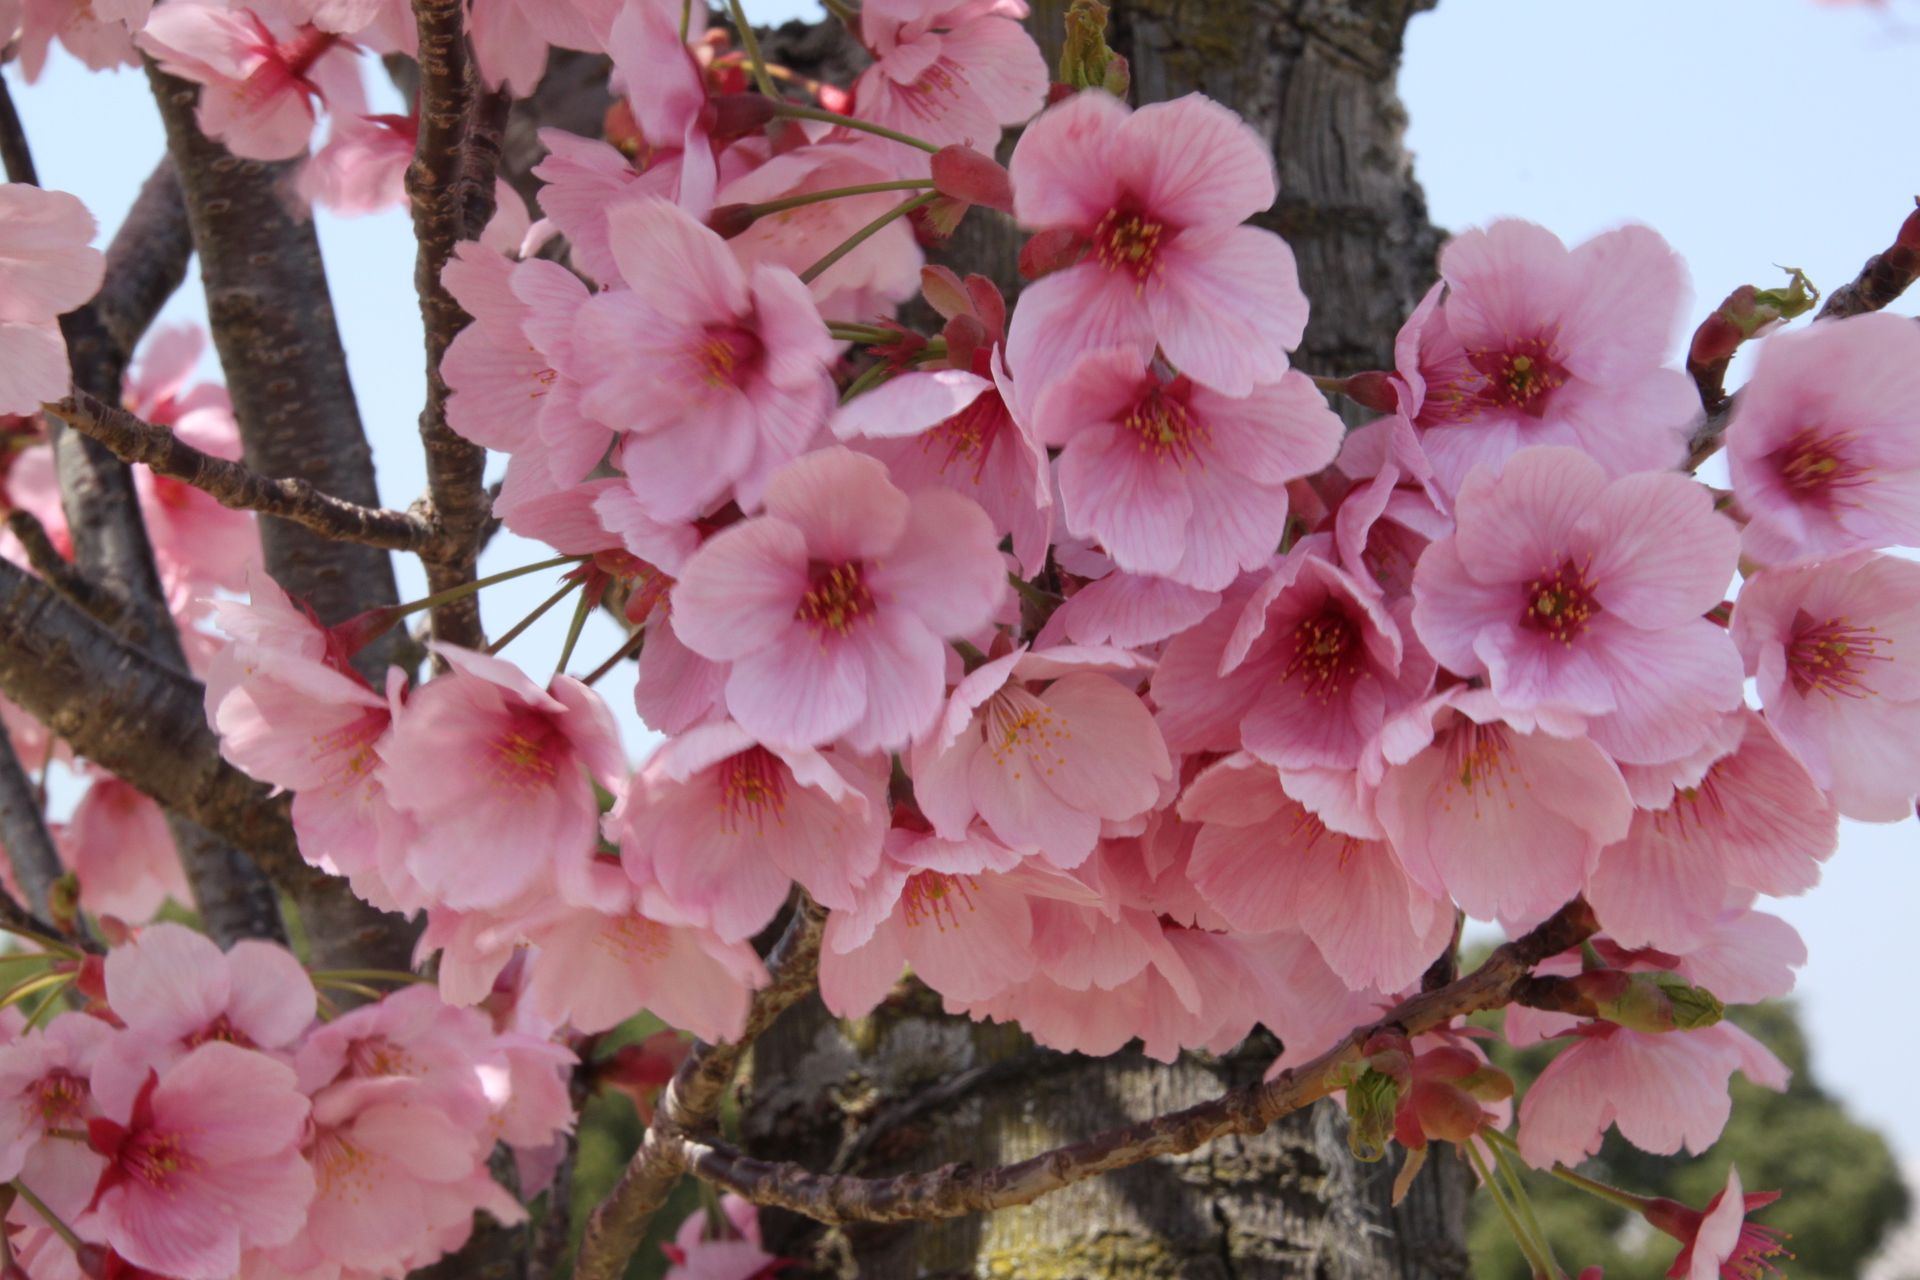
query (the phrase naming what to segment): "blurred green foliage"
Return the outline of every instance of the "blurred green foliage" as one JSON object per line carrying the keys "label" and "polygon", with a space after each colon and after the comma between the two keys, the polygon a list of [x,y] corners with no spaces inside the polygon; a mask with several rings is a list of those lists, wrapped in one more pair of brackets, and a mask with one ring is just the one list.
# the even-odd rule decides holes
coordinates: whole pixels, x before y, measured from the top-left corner
{"label": "blurred green foliage", "polygon": [[[1732,1117],[1720,1141],[1704,1156],[1655,1156],[1639,1151],[1610,1130],[1598,1155],[1578,1168],[1582,1174],[1638,1194],[1666,1196],[1701,1209],[1724,1186],[1729,1163],[1737,1163],[1746,1191],[1781,1191],[1781,1200],[1755,1215],[1755,1220],[1792,1233],[1785,1245],[1795,1257],[1774,1259],[1792,1280],[1852,1280],[1907,1211],[1908,1197],[1892,1154],[1881,1135],[1851,1119],[1837,1100],[1824,1092],[1808,1070],[1807,1042],[1790,1001],[1731,1009],[1728,1016],[1767,1045],[1795,1072],[1789,1089],[1781,1095],[1734,1077]],[[1528,1176],[1527,1188],[1561,1264],[1570,1275],[1597,1264],[1608,1280],[1654,1280],[1666,1274],[1679,1244],[1648,1226],[1642,1218],[1543,1174]],[[1529,1280],[1528,1266],[1483,1189],[1476,1197],[1470,1240],[1477,1280]],[[1552,1058],[1558,1043],[1517,1050],[1490,1040],[1490,1054],[1523,1091]]]}

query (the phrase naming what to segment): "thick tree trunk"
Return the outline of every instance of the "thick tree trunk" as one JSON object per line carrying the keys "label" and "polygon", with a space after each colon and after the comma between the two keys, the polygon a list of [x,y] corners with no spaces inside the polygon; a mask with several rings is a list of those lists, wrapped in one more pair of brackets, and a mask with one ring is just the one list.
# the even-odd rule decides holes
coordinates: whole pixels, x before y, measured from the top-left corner
{"label": "thick tree trunk", "polygon": [[[771,1250],[804,1259],[807,1274],[886,1280],[940,1276],[1017,1277],[1021,1280],[1327,1277],[1331,1280],[1457,1280],[1468,1272],[1464,1227],[1469,1177],[1450,1149],[1439,1148],[1401,1207],[1388,1206],[1393,1164],[1359,1165],[1346,1149],[1344,1118],[1330,1101],[1254,1137],[1217,1141],[1184,1158],[1140,1165],[991,1217],[829,1232],[789,1214],[763,1214]],[[1259,221],[1290,241],[1313,312],[1297,365],[1327,375],[1391,366],[1393,336],[1431,281],[1441,233],[1431,225],[1401,137],[1406,118],[1393,86],[1406,24],[1433,0],[1114,0],[1109,41],[1131,61],[1135,104],[1202,92],[1237,109],[1274,148],[1281,198]],[[1258,1077],[1278,1048],[1263,1032],[1225,1059],[1190,1054],[1170,1069],[1128,1052],[1100,1061],[1034,1050],[1017,1031],[947,1018],[923,989],[851,1028],[834,1023],[816,999],[795,1008],[758,1044],[745,1135],[753,1154],[875,1176],[959,1160],[988,1165],[1017,1160],[1114,1125],[1192,1104]],[[1009,220],[975,209],[940,259],[994,276],[1011,296],[1021,235]],[[852,58],[831,25],[771,33],[772,55],[811,73]],[[1065,0],[1036,0],[1031,25],[1051,61],[1057,57]]]}

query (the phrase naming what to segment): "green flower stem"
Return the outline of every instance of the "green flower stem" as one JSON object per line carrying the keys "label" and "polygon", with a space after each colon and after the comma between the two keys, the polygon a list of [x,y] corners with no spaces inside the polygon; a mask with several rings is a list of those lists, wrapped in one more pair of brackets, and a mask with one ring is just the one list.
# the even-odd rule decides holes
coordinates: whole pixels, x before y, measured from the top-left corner
{"label": "green flower stem", "polygon": [[486,652],[491,655],[500,651],[517,638],[542,616],[582,584],[578,581],[568,581],[554,594],[544,601],[512,627],[509,631],[487,647]]}
{"label": "green flower stem", "polygon": [[1560,1276],[1564,1274],[1558,1262],[1551,1240],[1542,1227],[1512,1156],[1502,1146],[1494,1145],[1491,1149],[1495,1159],[1507,1181],[1513,1198],[1523,1222],[1532,1234],[1553,1275]]}
{"label": "green flower stem", "polygon": [[645,643],[646,628],[640,627],[635,629],[625,642],[607,659],[581,681],[590,687],[595,684],[623,660],[641,651]]}
{"label": "green flower stem", "polygon": [[1464,1145],[1483,1183],[1489,1191],[1511,1235],[1528,1262],[1535,1276],[1545,1278],[1556,1277],[1556,1273],[1549,1270],[1537,1247],[1521,1224],[1507,1198],[1475,1145],[1470,1142]]}
{"label": "green flower stem", "polygon": [[408,984],[429,984],[435,980],[413,972],[381,969],[340,969],[332,970],[313,971],[310,976],[315,982],[349,980],[372,981],[383,981]]}
{"label": "green flower stem", "polygon": [[938,152],[940,147],[924,140],[880,126],[864,120],[794,103],[782,102],[774,108],[776,117],[814,120],[869,133],[918,148],[929,153]]}
{"label": "green flower stem", "polygon": [[743,46],[752,68],[756,82],[762,93],[777,102],[780,96],[768,72],[755,32],[745,16],[741,0],[729,0],[729,7]]}
{"label": "green flower stem", "polygon": [[[930,179],[903,179],[823,190],[755,204],[747,206],[756,218],[838,198],[898,191],[926,190],[935,186]],[[875,327],[874,332],[886,332]],[[874,328],[870,326],[859,326],[863,328]]]}
{"label": "green flower stem", "polygon": [[583,592],[576,608],[556,669],[556,675],[564,673],[570,661],[587,618],[595,603],[590,594]]}
{"label": "green flower stem", "polygon": [[66,1223],[59,1218],[45,1203],[21,1181],[17,1179],[11,1184],[18,1195],[28,1203],[69,1247],[78,1253],[83,1243]]}
{"label": "green flower stem", "polygon": [[893,221],[940,198],[938,191],[928,191],[894,207],[856,232],[801,274],[802,283],[810,284],[845,256]]}
{"label": "green flower stem", "polygon": [[404,617],[463,597],[495,584],[562,565],[581,563],[591,557],[579,556],[560,556],[478,579],[419,600],[395,606],[395,618]]}

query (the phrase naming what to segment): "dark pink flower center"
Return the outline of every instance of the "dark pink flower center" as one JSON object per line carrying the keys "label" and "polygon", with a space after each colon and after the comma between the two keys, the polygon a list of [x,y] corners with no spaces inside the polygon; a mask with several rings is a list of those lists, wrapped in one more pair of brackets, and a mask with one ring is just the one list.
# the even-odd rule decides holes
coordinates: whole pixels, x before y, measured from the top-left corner
{"label": "dark pink flower center", "polygon": [[970,878],[931,871],[922,871],[909,878],[903,888],[900,901],[906,924],[911,928],[929,920],[943,933],[949,926],[957,928],[960,923],[959,909],[962,904],[969,913],[974,910],[968,890],[979,888]]}
{"label": "dark pink flower center", "polygon": [[709,385],[718,388],[741,388],[756,373],[764,357],[764,345],[757,335],[739,326],[707,326],[691,353],[699,377]]}
{"label": "dark pink flower center", "polygon": [[1846,446],[1852,438],[1846,434],[1827,435],[1810,428],[1798,433],[1785,445],[1770,456],[1782,484],[1795,501],[1831,510],[1836,503],[1837,491],[1854,485],[1867,469],[1847,457]]}
{"label": "dark pink flower center", "polygon": [[1205,424],[1192,414],[1187,403],[1191,383],[1183,377],[1166,384],[1154,384],[1122,418],[1122,427],[1134,436],[1141,451],[1152,453],[1156,462],[1172,461],[1182,466],[1195,457],[1200,448],[1211,443]]}
{"label": "dark pink flower center", "polygon": [[1794,1257],[1781,1243],[1789,1234],[1776,1228],[1744,1221],[1733,1252],[1719,1268],[1723,1280],[1760,1280],[1765,1273],[1783,1274],[1768,1259],[1781,1255],[1790,1260]]}
{"label": "dark pink flower center", "polygon": [[755,746],[722,762],[719,769],[723,831],[734,832],[741,830],[743,818],[750,822],[754,831],[764,832],[768,816],[777,825],[781,822],[786,798],[783,764],[763,747]]}
{"label": "dark pink flower center", "polygon": [[820,561],[809,561],[809,585],[796,610],[795,616],[820,640],[830,632],[845,636],[851,632],[855,624],[872,616],[877,608],[874,596],[864,580],[864,566],[856,561],[833,564]]}
{"label": "dark pink flower center", "polygon": [[990,451],[1004,425],[1010,425],[1011,420],[999,391],[990,387],[958,413],[944,420],[926,435],[923,449],[932,450],[937,443],[946,447],[947,457],[941,468],[941,472],[963,459],[971,461],[974,483],[979,483]]}
{"label": "dark pink flower center", "polygon": [[216,1041],[235,1045],[242,1048],[256,1048],[256,1044],[246,1033],[233,1026],[225,1014],[221,1014],[204,1028],[188,1037],[182,1042],[189,1048]]}
{"label": "dark pink flower center", "polygon": [[[1492,799],[1494,785],[1507,788],[1507,771],[1516,767],[1510,740],[1504,727],[1498,724],[1479,725],[1462,718],[1447,740],[1445,749],[1449,776],[1445,791],[1451,793],[1455,786],[1477,806],[1481,799]],[[1450,807],[1450,796],[1444,803]]]}
{"label": "dark pink flower center", "polygon": [[1843,616],[1818,622],[1804,610],[1798,610],[1793,621],[1793,638],[1787,650],[1788,671],[1798,693],[1804,696],[1816,690],[1831,696],[1868,697],[1878,692],[1862,683],[1868,661],[1893,662],[1893,655],[1877,653],[1875,648],[1890,642],[1876,634],[1876,628],[1853,626]]}
{"label": "dark pink flower center", "polygon": [[1592,618],[1604,610],[1593,594],[1594,586],[1584,570],[1569,559],[1557,569],[1526,584],[1521,626],[1546,636],[1568,647],[1585,632]]}
{"label": "dark pink flower center", "polygon": [[1298,678],[1304,693],[1324,704],[1345,692],[1353,682],[1364,675],[1364,644],[1361,627],[1354,618],[1330,599],[1319,612],[1308,615],[1297,624],[1294,633],[1294,654],[1279,678],[1283,681]]}
{"label": "dark pink flower center", "polygon": [[1116,208],[1107,212],[1096,225],[1091,239],[1095,259],[1111,271],[1130,273],[1142,284],[1151,275],[1162,269],[1159,252],[1170,231],[1166,225],[1138,211]]}
{"label": "dark pink flower center", "polygon": [[535,711],[523,709],[510,713],[506,727],[491,741],[492,781],[512,790],[531,791],[550,786],[558,774],[562,756],[567,748],[567,742],[560,730],[547,716]]}
{"label": "dark pink flower center", "polygon": [[1567,371],[1559,362],[1551,335],[1516,341],[1503,349],[1469,353],[1469,364],[1487,380],[1479,390],[1478,399],[1487,406],[1517,411],[1535,418],[1543,417],[1551,393],[1568,379]]}
{"label": "dark pink flower center", "polygon": [[43,1124],[48,1129],[69,1126],[80,1119],[84,1103],[90,1092],[88,1083],[63,1070],[56,1070],[43,1077],[33,1088],[34,1102]]}

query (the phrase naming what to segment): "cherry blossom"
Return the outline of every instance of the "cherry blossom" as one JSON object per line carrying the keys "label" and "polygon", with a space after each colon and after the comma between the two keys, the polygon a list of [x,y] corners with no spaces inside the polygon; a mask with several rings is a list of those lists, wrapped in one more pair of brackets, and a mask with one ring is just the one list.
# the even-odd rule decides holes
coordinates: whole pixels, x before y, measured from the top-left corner
{"label": "cherry blossom", "polygon": [[1727,1184],[1714,1196],[1703,1213],[1668,1200],[1656,1200],[1643,1212],[1648,1222],[1682,1242],[1683,1246],[1672,1267],[1672,1273],[1688,1280],[1750,1280],[1773,1268],[1765,1260],[1785,1252],[1781,1242],[1787,1234],[1775,1228],[1746,1221],[1747,1215],[1776,1201],[1780,1192],[1744,1193],[1737,1167],[1729,1165]]}
{"label": "cherry blossom", "polygon": [[340,72],[358,79],[351,47],[336,33],[305,25],[282,39],[251,9],[228,10],[192,3],[171,3],[156,8],[134,40],[167,72],[202,85],[196,117],[204,133],[223,142],[235,155],[256,161],[292,158],[306,148],[315,123],[313,97],[325,97],[321,82],[333,71],[326,63],[338,63]]}
{"label": "cherry blossom", "polygon": [[100,1115],[89,1081],[96,1055],[114,1032],[106,1022],[84,1014],[70,1012],[56,1015],[45,1028],[31,1031],[0,1048],[0,1172],[19,1179],[69,1222],[87,1209],[105,1162],[84,1143],[48,1139],[51,1129],[84,1130],[90,1120]]}
{"label": "cherry blossom", "polygon": [[66,347],[55,317],[84,303],[99,289],[104,273],[104,257],[88,244],[96,232],[95,222],[83,204],[72,195],[21,184],[0,184],[0,413],[37,413],[41,402],[58,400],[67,393],[69,378]]}
{"label": "cherry blossom", "polygon": [[1456,531],[1423,553],[1414,578],[1413,627],[1442,666],[1462,676],[1484,676],[1500,701],[1519,710],[1558,704],[1589,717],[1588,733],[1617,760],[1647,764],[1680,758],[1703,745],[1716,713],[1735,709],[1742,695],[1738,656],[1723,630],[1702,616],[1721,602],[1738,551],[1735,529],[1715,511],[1708,490],[1679,475],[1640,473],[1609,481],[1601,464],[1575,449],[1537,447],[1514,455],[1499,475],[1476,468],[1459,489]]}
{"label": "cherry blossom", "polygon": [[1743,543],[1746,553],[1768,565],[1832,557],[1848,551],[1920,543],[1920,346],[1920,336],[1905,319],[1885,312],[1820,322],[1804,330],[1775,334],[1762,344],[1751,377],[1737,399],[1726,437],[1729,467],[1740,506],[1748,517]]}
{"label": "cherry blossom", "polygon": [[727,708],[745,731],[763,743],[809,747],[844,736],[856,750],[901,747],[928,727],[937,714],[943,683],[942,638],[969,633],[987,622],[1005,591],[1004,570],[986,515],[977,505],[943,489],[904,494],[889,481],[880,463],[837,446],[809,454],[776,473],[766,488],[766,515],[729,528],[705,544],[690,560],[672,596],[676,633],[696,654],[732,664],[726,687]]}
{"label": "cherry blossom", "polygon": [[[1049,74],[1040,50],[1018,21],[1029,12],[1024,0],[962,0],[911,0],[867,5],[861,12],[861,35],[876,59],[854,84],[854,115],[938,145],[963,144],[991,154],[1002,128],[1022,124],[1038,112],[1046,99]],[[916,153],[898,143],[890,144],[895,164],[903,173],[921,161]]]}
{"label": "cherry blossom", "polygon": [[1909,814],[1920,785],[1920,684],[1906,679],[1910,666],[1901,659],[1920,641],[1920,565],[1895,557],[1857,553],[1818,566],[1760,571],[1744,584],[1730,628],[1757,686],[1770,725],[1846,817],[1891,822]]}
{"label": "cherry blossom", "polygon": [[58,842],[62,860],[79,880],[81,906],[97,915],[112,915],[130,924],[143,924],[152,919],[169,897],[185,906],[193,901],[164,813],[150,797],[103,770],[93,769],[91,783],[73,812]]}
{"label": "cherry blossom", "polygon": [[1058,465],[1063,517],[1070,533],[1095,539],[1123,571],[1167,577],[1202,590],[1218,590],[1265,562],[1279,544],[1289,516],[1286,482],[1326,467],[1338,450],[1343,428],[1307,377],[1292,371],[1237,398],[1217,393],[1185,376],[1164,379],[1128,348],[1085,355],[1036,400],[1032,421],[1040,443],[1063,448]]}
{"label": "cherry blossom", "polygon": [[1017,219],[1027,226],[1067,239],[1086,259],[1034,282],[1024,293],[1009,330],[1008,362],[1027,406],[1087,353],[1117,346],[1131,347],[1143,365],[1158,347],[1177,370],[1227,396],[1247,396],[1257,384],[1279,382],[1288,367],[1287,352],[1299,343],[1308,316],[1291,251],[1277,235],[1240,224],[1273,203],[1277,187],[1270,153],[1254,131],[1231,112],[1197,94],[1132,110],[1102,91],[1089,89],[1052,108],[1025,129],[1011,159]]}
{"label": "cherry blossom", "polygon": [[1698,398],[1684,374],[1663,364],[1671,356],[1689,293],[1684,266],[1662,238],[1646,226],[1625,226],[1568,249],[1551,231],[1511,218],[1455,236],[1440,253],[1441,280],[1404,328],[1395,350],[1408,409],[1443,489],[1455,493],[1479,462],[1497,468],[1518,450],[1541,444],[1583,448],[1613,475],[1674,467],[1683,455],[1685,431],[1699,414]]}

